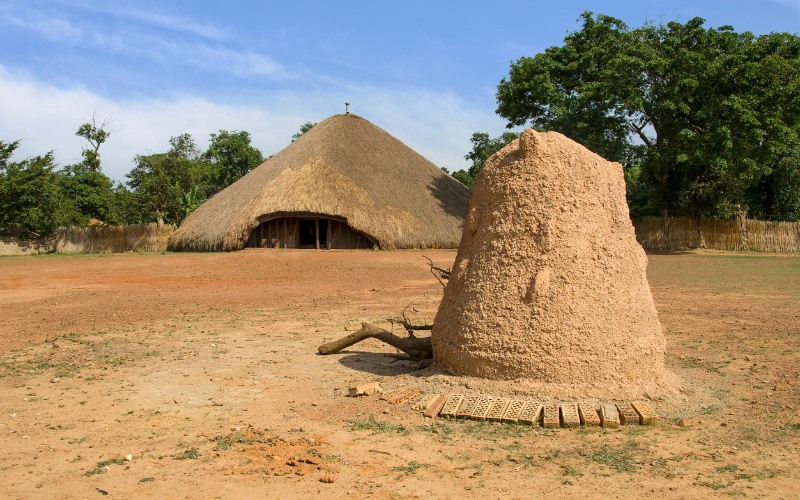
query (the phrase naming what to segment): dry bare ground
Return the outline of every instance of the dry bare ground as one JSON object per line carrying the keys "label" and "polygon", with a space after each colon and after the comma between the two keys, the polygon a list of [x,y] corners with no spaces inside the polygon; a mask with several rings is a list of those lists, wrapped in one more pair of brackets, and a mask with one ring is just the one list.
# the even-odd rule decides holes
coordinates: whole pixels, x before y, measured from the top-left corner
{"label": "dry bare ground", "polygon": [[[685,381],[681,395],[650,402],[663,419],[657,427],[624,427],[619,430],[556,430],[469,421],[427,420],[405,403],[394,404],[377,396],[346,398],[347,386],[379,380],[386,395],[434,391],[516,395],[514,383],[497,384],[455,377],[391,358],[388,346],[369,340],[335,356],[317,356],[315,347],[358,327],[362,320],[382,324],[408,306],[417,320],[431,321],[441,296],[441,285],[431,276],[422,252],[344,252],[248,251],[226,254],[143,254],[0,258],[0,481],[4,498],[241,498],[253,495],[266,498],[529,498],[549,496],[705,498],[730,496],[796,498],[800,475],[800,256],[698,252],[676,255],[651,255],[648,273],[668,342],[668,366]],[[443,267],[454,261],[453,251],[424,252]]]}

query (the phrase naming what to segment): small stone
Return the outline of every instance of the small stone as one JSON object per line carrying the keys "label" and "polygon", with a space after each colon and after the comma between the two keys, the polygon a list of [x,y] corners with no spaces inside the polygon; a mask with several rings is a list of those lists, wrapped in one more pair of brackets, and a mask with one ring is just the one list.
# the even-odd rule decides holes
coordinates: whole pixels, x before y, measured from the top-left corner
{"label": "small stone", "polygon": [[784,390],[784,386],[781,384],[775,384],[774,389],[774,391],[780,391]]}
{"label": "small stone", "polygon": [[59,383],[61,380],[62,379],[58,377],[54,377],[51,379],[51,383]]}
{"label": "small stone", "polygon": [[320,482],[329,484],[334,483],[334,479],[330,476],[328,475],[324,475],[326,476],[322,476],[319,480]]}
{"label": "small stone", "polygon": [[128,454],[125,456],[125,460],[127,461],[131,461],[133,460],[133,456],[132,454]]}

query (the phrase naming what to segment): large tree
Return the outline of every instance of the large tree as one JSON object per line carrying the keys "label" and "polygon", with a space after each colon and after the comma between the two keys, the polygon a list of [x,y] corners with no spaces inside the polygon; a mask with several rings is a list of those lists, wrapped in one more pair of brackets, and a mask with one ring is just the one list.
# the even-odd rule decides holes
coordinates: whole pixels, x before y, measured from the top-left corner
{"label": "large tree", "polygon": [[178,223],[207,198],[213,169],[209,163],[204,160],[191,135],[183,134],[170,139],[170,148],[168,152],[143,156],[138,154],[134,159],[136,166],[127,174],[128,184],[135,193],[135,198],[140,209],[142,222],[162,222]]}
{"label": "large tree", "polygon": [[17,162],[10,160],[20,141],[8,143],[0,140],[0,233],[31,235],[46,235],[52,233],[57,227],[75,222],[80,216],[59,192],[59,177],[55,170],[55,164],[52,152]]}
{"label": "large tree", "polygon": [[211,133],[208,149],[201,156],[213,166],[213,170],[209,194],[216,193],[236,181],[264,161],[261,151],[251,145],[251,135],[245,131],[232,131],[221,130],[217,133]]}
{"label": "large tree", "polygon": [[620,20],[587,12],[582,15],[582,28],[566,37],[562,46],[551,47],[533,57],[523,57],[511,64],[509,76],[498,84],[498,113],[509,121],[509,126],[529,124],[541,129],[561,132],[609,159],[623,163],[628,170],[626,178],[633,184],[641,213],[684,214],[726,217],[751,211],[779,218],[790,217],[767,191],[789,189],[794,175],[776,174],[776,168],[792,169],[790,159],[800,144],[800,38],[785,33],[756,37],[749,33],[736,33],[731,27],[705,28],[703,19],[695,18],[685,23],[650,24],[631,30]]}

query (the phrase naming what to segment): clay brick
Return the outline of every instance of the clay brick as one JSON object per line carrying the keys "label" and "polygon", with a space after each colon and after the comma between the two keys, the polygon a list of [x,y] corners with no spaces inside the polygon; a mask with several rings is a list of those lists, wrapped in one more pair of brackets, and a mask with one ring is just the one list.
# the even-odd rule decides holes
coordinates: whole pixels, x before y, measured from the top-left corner
{"label": "clay brick", "polygon": [[560,424],[559,411],[559,406],[555,404],[544,405],[543,426],[545,428],[559,428]]}
{"label": "clay brick", "polygon": [[424,416],[430,418],[435,418],[439,413],[445,403],[447,397],[442,395],[438,395],[433,401],[431,401],[423,413]]}
{"label": "clay brick", "polygon": [[440,412],[440,416],[448,418],[456,418],[456,414],[464,399],[464,394],[449,394]]}
{"label": "clay brick", "polygon": [[619,412],[619,418],[621,425],[640,425],[640,419],[639,414],[635,411],[631,405],[626,403],[618,404],[616,406]]}
{"label": "clay brick", "polygon": [[519,423],[531,425],[538,425],[543,409],[543,405],[541,401],[527,401],[525,406],[521,414],[518,419]]}
{"label": "clay brick", "polygon": [[612,429],[619,428],[620,425],[619,416],[617,409],[613,404],[602,404],[600,408],[600,418],[603,428]]}
{"label": "clay brick", "polygon": [[395,405],[404,404],[406,403],[418,395],[420,391],[416,389],[411,389],[407,390],[389,393],[383,394],[380,399],[388,402]]}
{"label": "clay brick", "polygon": [[517,423],[525,408],[526,402],[523,400],[511,400],[505,412],[502,417],[501,421],[506,422]]}
{"label": "clay brick", "polygon": [[457,411],[456,418],[470,418],[473,411],[479,400],[479,395],[471,395],[466,397]]}
{"label": "clay brick", "polygon": [[418,401],[414,404],[414,409],[420,411],[424,411],[428,406],[435,398],[439,396],[439,394],[432,393],[428,393],[422,395]]}
{"label": "clay brick", "polygon": [[631,403],[631,404],[634,409],[640,416],[640,421],[641,425],[655,425],[658,421],[658,416],[648,403],[641,401],[635,401]]}
{"label": "clay brick", "polygon": [[497,398],[493,399],[492,403],[486,415],[486,420],[500,422],[504,414],[510,403],[510,399],[506,398]]}
{"label": "clay brick", "polygon": [[586,426],[599,426],[601,422],[597,412],[593,404],[589,403],[580,403],[578,407],[581,423]]}
{"label": "clay brick", "polygon": [[578,406],[574,403],[566,403],[561,405],[561,426],[565,428],[573,428],[580,427],[580,419],[578,411]]}
{"label": "clay brick", "polygon": [[375,393],[380,391],[380,387],[378,382],[373,382],[352,387],[348,388],[348,395],[352,397],[366,395]]}
{"label": "clay brick", "polygon": [[494,399],[487,396],[481,395],[472,412],[470,418],[474,420],[485,420],[487,414],[493,400]]}

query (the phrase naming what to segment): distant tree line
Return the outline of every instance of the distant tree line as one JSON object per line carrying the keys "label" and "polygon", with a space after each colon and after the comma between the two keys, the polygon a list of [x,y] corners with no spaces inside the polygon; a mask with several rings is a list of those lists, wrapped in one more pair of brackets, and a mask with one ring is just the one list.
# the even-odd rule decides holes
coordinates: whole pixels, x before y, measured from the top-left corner
{"label": "distant tree line", "polygon": [[[560,132],[604,157],[623,164],[632,215],[699,216],[724,219],[745,216],[767,220],[800,220],[800,37],[782,32],[757,37],[750,33],[737,33],[729,26],[705,28],[703,18],[694,18],[685,23],[649,24],[632,30],[615,17],[583,13],[581,29],[568,35],[561,46],[554,46],[532,57],[522,57],[511,64],[509,75],[501,80],[497,90],[498,114],[508,120],[508,127],[525,126]],[[516,137],[508,133],[493,139],[481,132],[472,135],[473,149],[466,157],[473,165],[452,175],[470,188],[486,157]]]}

